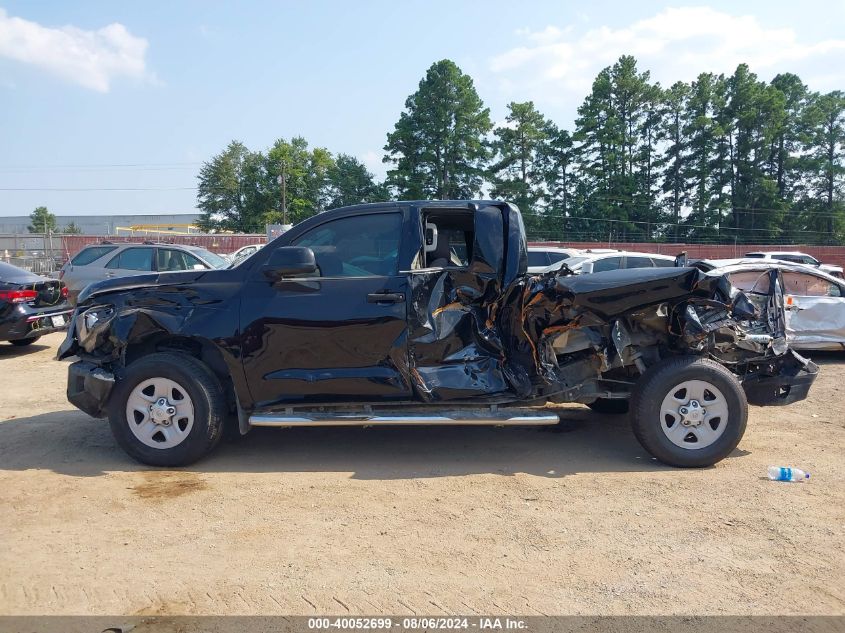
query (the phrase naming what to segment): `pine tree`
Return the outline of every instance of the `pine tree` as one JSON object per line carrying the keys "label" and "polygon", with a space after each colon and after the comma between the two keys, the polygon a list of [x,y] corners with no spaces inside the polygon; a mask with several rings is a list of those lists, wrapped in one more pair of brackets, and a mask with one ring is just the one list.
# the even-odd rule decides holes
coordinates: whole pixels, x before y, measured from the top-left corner
{"label": "pine tree", "polygon": [[543,194],[541,161],[543,153],[543,147],[548,138],[548,126],[545,117],[537,110],[531,101],[523,103],[510,102],[505,123],[494,130],[495,139],[492,143],[494,158],[489,170],[492,184],[491,196],[514,201],[522,211],[527,230],[532,231],[545,228],[539,203]]}
{"label": "pine tree", "polygon": [[431,65],[417,91],[406,99],[405,108],[393,132],[388,134],[384,161],[395,166],[388,171],[388,183],[396,189],[402,199],[426,198],[445,199],[475,198],[480,192],[488,153],[485,137],[492,127],[487,109],[475,90],[472,79],[466,75],[451,60],[443,60]]}

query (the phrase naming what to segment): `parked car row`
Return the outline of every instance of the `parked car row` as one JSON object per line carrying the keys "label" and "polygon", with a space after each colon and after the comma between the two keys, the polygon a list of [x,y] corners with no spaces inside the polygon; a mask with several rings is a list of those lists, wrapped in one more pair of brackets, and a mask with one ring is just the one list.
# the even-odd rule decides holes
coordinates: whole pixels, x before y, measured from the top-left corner
{"label": "parked car row", "polygon": [[59,277],[67,286],[71,302],[74,304],[80,292],[91,283],[107,279],[147,274],[153,272],[220,269],[229,266],[231,262],[219,255],[200,247],[171,244],[141,243],[112,243],[105,242],[85,247],[60,268]]}
{"label": "parked car row", "polygon": [[544,273],[557,271],[563,265],[576,274],[635,268],[675,267],[675,257],[660,254],[617,250],[608,248],[586,249],[580,249],[540,246],[528,246],[528,273]]}

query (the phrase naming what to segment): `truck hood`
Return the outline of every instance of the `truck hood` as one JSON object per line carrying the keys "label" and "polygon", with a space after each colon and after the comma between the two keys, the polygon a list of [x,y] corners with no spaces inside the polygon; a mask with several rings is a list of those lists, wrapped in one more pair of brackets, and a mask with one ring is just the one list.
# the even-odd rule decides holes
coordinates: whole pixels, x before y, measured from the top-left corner
{"label": "truck hood", "polygon": [[198,281],[210,271],[206,270],[188,270],[184,271],[163,272],[109,279],[93,283],[84,288],[78,298],[78,303],[82,304],[88,299],[102,294],[117,291],[123,291],[156,286],[192,283]]}

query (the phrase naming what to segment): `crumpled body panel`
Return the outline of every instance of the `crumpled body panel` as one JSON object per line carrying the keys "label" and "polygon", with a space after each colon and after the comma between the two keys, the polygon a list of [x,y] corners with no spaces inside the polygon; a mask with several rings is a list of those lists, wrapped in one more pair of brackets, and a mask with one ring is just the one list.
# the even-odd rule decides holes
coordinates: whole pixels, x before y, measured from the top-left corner
{"label": "crumpled body panel", "polygon": [[797,349],[823,349],[838,350],[845,349],[845,298],[839,297],[815,296],[793,296],[793,303],[787,313],[786,321],[787,327],[787,335],[790,345]]}
{"label": "crumpled body panel", "polygon": [[623,270],[579,276],[564,273],[519,278],[503,289],[482,275],[463,270],[421,273],[413,276],[412,327],[410,338],[410,361],[417,390],[422,400],[432,402],[486,397],[528,400],[566,392],[587,399],[596,397],[596,383],[608,371],[629,366],[644,368],[667,354],[700,354],[718,358],[744,374],[753,372],[755,363],[770,363],[786,351],[781,324],[776,317],[771,320],[742,293],[732,288],[724,276],[709,276],[691,267]]}

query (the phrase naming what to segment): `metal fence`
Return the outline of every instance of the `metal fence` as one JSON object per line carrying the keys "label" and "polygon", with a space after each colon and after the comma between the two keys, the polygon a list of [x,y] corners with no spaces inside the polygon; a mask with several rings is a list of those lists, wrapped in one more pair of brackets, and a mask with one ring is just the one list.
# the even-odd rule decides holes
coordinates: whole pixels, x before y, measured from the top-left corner
{"label": "metal fence", "polygon": [[741,258],[745,253],[757,251],[798,251],[809,254],[823,263],[845,267],[845,246],[817,246],[800,244],[782,245],[724,244],[720,245],[672,243],[592,242],[569,242],[529,241],[531,246],[556,246],[581,249],[600,248],[612,248],[629,251],[674,255],[685,251],[690,258],[719,259]]}

